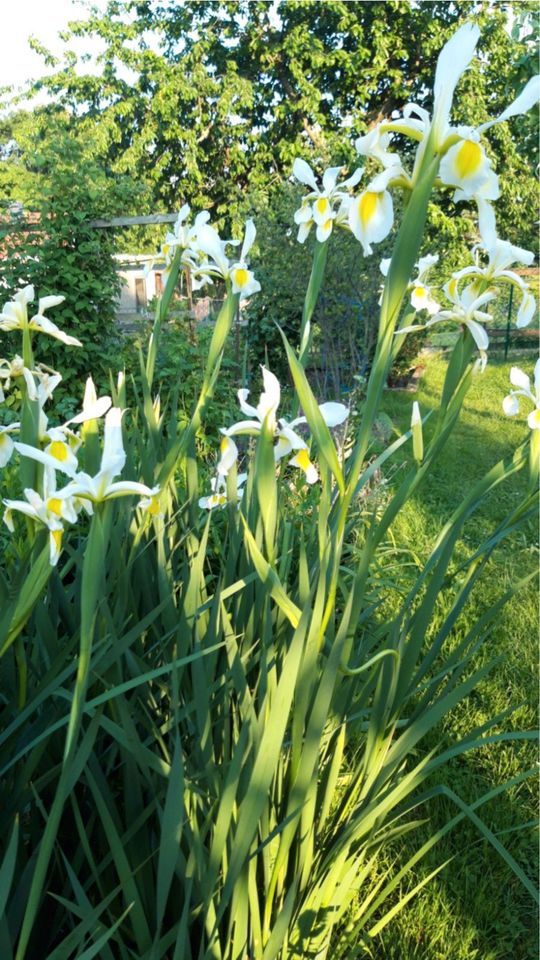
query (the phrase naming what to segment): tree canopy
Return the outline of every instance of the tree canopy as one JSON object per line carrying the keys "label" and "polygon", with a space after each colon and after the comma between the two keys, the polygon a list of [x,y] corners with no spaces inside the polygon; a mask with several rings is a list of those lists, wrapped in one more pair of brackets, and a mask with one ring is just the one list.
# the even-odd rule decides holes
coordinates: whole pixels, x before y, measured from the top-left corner
{"label": "tree canopy", "polygon": [[[104,181],[128,175],[138,185],[131,198],[138,211],[177,209],[182,201],[212,209],[214,217],[233,222],[251,189],[271,189],[289,176],[294,157],[299,155],[319,165],[356,163],[353,139],[412,100],[430,109],[435,62],[443,43],[464,19],[476,19],[483,29],[478,58],[459,85],[453,116],[461,122],[477,124],[502,111],[535,70],[533,27],[538,15],[533,3],[440,2],[420,3],[398,0],[370,3],[335,0],[284,0],[271,4],[258,0],[223,2],[159,0],[111,0],[104,11],[70,24],[65,34],[66,54],[54,73],[35,84],[49,92],[53,102],[30,113],[30,126],[41,139],[60,120],[100,163]],[[515,242],[529,243],[536,193],[530,167],[538,160],[534,121],[518,118],[492,131],[491,142],[496,166],[503,167],[513,196],[503,196],[499,204],[500,217]],[[19,113],[3,122],[4,162],[0,182],[15,199],[32,163],[28,115]],[[69,48],[75,38],[99,38],[98,72],[93,72]]]}

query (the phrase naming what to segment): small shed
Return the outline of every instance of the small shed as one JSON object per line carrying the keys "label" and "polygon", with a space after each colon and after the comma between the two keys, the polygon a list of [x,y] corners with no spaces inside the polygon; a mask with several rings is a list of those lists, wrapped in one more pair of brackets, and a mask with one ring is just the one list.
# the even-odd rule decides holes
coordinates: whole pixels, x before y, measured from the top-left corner
{"label": "small shed", "polygon": [[116,254],[115,258],[118,265],[118,274],[123,283],[118,303],[117,315],[119,320],[126,319],[134,315],[146,312],[149,302],[154,298],[161,295],[164,283],[163,275],[166,265],[157,263],[146,273],[150,259],[148,255],[124,254]]}

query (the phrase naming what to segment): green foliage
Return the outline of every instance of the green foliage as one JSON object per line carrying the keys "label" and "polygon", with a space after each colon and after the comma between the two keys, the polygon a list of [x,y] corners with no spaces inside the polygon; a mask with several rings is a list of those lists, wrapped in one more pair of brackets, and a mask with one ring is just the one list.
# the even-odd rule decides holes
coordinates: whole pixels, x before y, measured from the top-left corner
{"label": "green foliage", "polygon": [[[362,2],[283,0],[277,6],[261,1],[184,4],[112,0],[103,13],[91,12],[87,19],[72,23],[66,33],[67,53],[57,72],[38,82],[65,109],[73,136],[90,144],[104,171],[132,175],[140,189],[135,211],[172,210],[186,200],[196,208],[211,208],[216,220],[236,222],[247,193],[269,190],[289,175],[296,155],[320,161],[323,166],[354,163],[353,139],[412,100],[429,109],[430,83],[438,50],[459,23],[476,18],[482,27],[481,58],[462,80],[456,96],[455,113],[463,122],[484,120],[502,110],[535,70],[535,6],[530,2],[496,5],[468,0],[458,3]],[[507,186],[497,208],[501,235],[528,248],[535,242],[535,180],[532,172],[537,162],[536,126],[533,117],[511,121],[506,132],[498,128],[490,137],[497,168],[505,172]],[[98,39],[104,49],[98,58],[100,73],[88,73],[69,46],[70,37]],[[11,185],[10,194],[18,199],[20,173],[17,164],[0,164],[0,178]],[[438,218],[455,242],[463,229],[448,218],[453,205],[442,203]],[[507,28],[509,15],[514,19],[511,33]],[[519,207],[511,198],[519,193]]]}
{"label": "green foliage", "polygon": [[[162,960],[348,960],[375,955],[400,913],[446,866],[465,827],[481,842],[483,865],[496,853],[524,898],[538,896],[529,869],[491,825],[488,804],[523,787],[534,773],[519,759],[490,783],[479,782],[463,798],[451,776],[479,752],[527,746],[535,734],[512,727],[513,704],[505,697],[496,712],[471,711],[479,690],[496,665],[491,640],[508,604],[531,584],[527,565],[510,570],[495,595],[488,585],[494,554],[522,543],[537,512],[536,444],[516,429],[512,445],[497,444],[484,464],[474,454],[479,432],[455,440],[460,414],[477,386],[473,337],[462,328],[435,389],[422,445],[411,448],[410,413],[401,397],[392,428],[384,389],[396,352],[396,331],[408,306],[411,276],[419,255],[440,159],[431,134],[419,148],[417,174],[401,218],[380,302],[375,349],[360,414],[348,439],[329,430],[337,411],[320,406],[306,370],[311,343],[323,357],[323,312],[317,338],[311,334],[329,248],[317,245],[293,344],[281,331],[293,391],[288,396],[266,372],[264,395],[247,425],[234,424],[221,448],[223,457],[238,436],[242,459],[220,468],[227,490],[213,513],[202,509],[211,488],[197,450],[207,424],[228,425],[226,390],[240,374],[241,343],[230,344],[241,301],[230,265],[207,264],[225,279],[226,297],[208,332],[197,337],[184,316],[168,324],[183,253],[176,248],[137,375],[110,384],[115,407],[107,416],[102,450],[96,409],[80,429],[79,467],[74,484],[51,492],[38,430],[39,403],[24,380],[20,437],[35,449],[17,447],[19,474],[9,473],[10,493],[20,498],[30,471],[39,492],[20,509],[0,575],[0,947],[7,960],[83,958]],[[330,14],[346,17],[347,5],[290,3],[286,48],[305,69],[310,46],[322,57],[321,38],[302,35],[306,9],[327,28]],[[211,12],[231,41],[249,6],[199,4],[201,37],[186,37],[186,56],[216,33]],[[393,83],[391,39],[374,13],[371,38]],[[119,54],[139,27],[112,19],[106,57]],[[415,551],[417,504],[437,514],[421,557]],[[288,322],[292,328],[295,279],[282,261],[270,281],[289,284]],[[326,269],[356,270],[338,236]],[[67,441],[54,441],[54,458],[69,475]],[[267,223],[272,244],[280,234],[280,200]],[[25,357],[31,357],[30,333],[23,310],[19,318]],[[279,458],[283,438],[299,451],[294,459]],[[51,567],[46,541],[60,549],[58,566]],[[388,2],[382,10],[399,18],[406,5]],[[452,474],[456,496],[437,496]],[[154,6],[141,2],[131,9],[147,18]],[[365,297],[378,299],[378,275]],[[186,27],[185,7],[179,7],[177,26]],[[171,30],[168,7],[156,9]],[[435,810],[439,820],[426,825],[426,813]],[[304,92],[310,76],[298,73]]]}
{"label": "green foliage", "polygon": [[[184,313],[175,310],[174,317],[163,330],[156,366],[156,383],[164,396],[173,395],[178,408],[181,424],[185,425],[198,397],[213,330],[214,317],[203,323],[196,324]],[[205,453],[225,420],[227,412],[231,413],[236,409],[235,392],[241,384],[243,359],[245,353],[243,337],[238,338],[232,337],[226,346],[222,362],[222,372],[215,390],[214,401],[207,411],[199,436],[200,452]]]}
{"label": "green foliage", "polygon": [[[358,499],[350,510],[343,566],[336,567],[338,500],[331,507],[325,463],[340,477],[331,436],[322,427],[309,385],[290,350],[293,376],[321,455],[322,488],[291,498],[261,434],[241,515],[234,507],[193,525],[184,501],[205,490],[204,481],[190,494],[190,464],[160,498],[164,516],[134,516],[116,503],[97,505],[89,537],[79,524],[57,571],[43,564],[51,586],[40,600],[25,550],[10,562],[5,582],[32,592],[33,613],[19,657],[2,659],[3,729],[0,745],[5,852],[0,877],[7,912],[0,928],[6,957],[32,955],[44,953],[52,960],[72,951],[103,951],[103,956],[184,957],[242,956],[253,926],[266,941],[266,957],[317,956],[349,958],[359,951],[378,949],[378,935],[425,880],[412,872],[418,857],[405,846],[399,872],[387,872],[386,857],[425,825],[415,808],[435,801],[441,757],[418,746],[424,740],[463,763],[472,744],[504,743],[503,717],[459,724],[454,744],[441,737],[440,723],[452,707],[466,714],[466,697],[488,671],[475,663],[479,638],[490,634],[499,599],[469,620],[463,607],[477,576],[459,533],[466,518],[495,500],[497,509],[480,534],[478,573],[513,525],[500,510],[500,483],[508,491],[521,459],[471,474],[472,492],[455,497],[453,521],[431,539],[424,561],[404,578],[400,551],[387,539],[374,543],[403,487],[402,469],[384,496]],[[177,443],[177,421],[167,401],[163,422],[130,396],[131,418],[124,435],[131,475],[156,467]],[[468,819],[485,842],[499,844],[477,812],[484,799],[471,798],[465,810],[448,790],[446,817],[428,841],[417,840],[422,855]],[[421,477],[403,450],[406,434],[361,473],[362,488],[394,454],[413,482]],[[352,608],[368,551],[374,568],[363,589],[363,613],[358,621]],[[25,703],[17,706],[11,693],[23,663],[30,678]],[[435,424],[426,442],[426,459],[436,470],[440,445]],[[19,841],[10,824],[25,811],[25,834]],[[8,642],[20,623],[7,608]],[[507,866],[520,876],[521,866],[502,848]],[[521,768],[510,775],[510,786],[525,781]],[[396,883],[410,876],[407,893],[396,893]],[[188,371],[179,348],[176,370]],[[526,501],[510,503],[510,516]],[[62,750],[69,721],[69,746]]]}
{"label": "green foliage", "polygon": [[[91,372],[100,384],[107,380],[109,367],[116,365],[114,359],[121,347],[115,323],[116,304],[120,288],[114,256],[115,240],[108,232],[90,227],[91,220],[105,215],[116,203],[123,203],[124,190],[112,180],[108,182],[98,165],[86,155],[83,147],[68,134],[62,124],[58,124],[54,136],[43,137],[39,131],[32,131],[25,146],[25,163],[32,154],[33,177],[29,179],[24,197],[29,215],[12,214],[7,203],[0,223],[0,241],[6,255],[0,262],[0,283],[4,291],[3,303],[23,286],[32,283],[38,297],[54,294],[65,295],[66,301],[54,309],[54,321],[64,330],[84,341],[84,350],[48,343],[40,350],[42,362],[52,365],[58,355],[68,390]],[[15,343],[13,335],[7,335],[7,343]]]}

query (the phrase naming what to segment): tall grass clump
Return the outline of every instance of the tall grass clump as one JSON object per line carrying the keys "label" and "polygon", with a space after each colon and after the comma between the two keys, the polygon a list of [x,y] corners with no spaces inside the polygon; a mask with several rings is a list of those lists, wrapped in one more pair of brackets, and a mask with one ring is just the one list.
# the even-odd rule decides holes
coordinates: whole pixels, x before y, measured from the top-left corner
{"label": "tall grass clump", "polygon": [[[357,141],[358,153],[378,160],[382,170],[361,189],[362,169],[340,182],[340,168],[327,169],[320,185],[308,163],[297,159],[293,173],[310,191],[295,217],[301,243],[313,227],[318,235],[297,345],[282,339],[295,393],[282,399],[279,380],[265,367],[258,402],[245,387],[237,392],[242,419],[223,425],[213,477],[197,455],[197,438],[218,381],[223,352],[240,301],[260,289],[248,263],[256,232],[251,220],[233,257],[203,211],[191,225],[185,206],[164,247],[168,279],[138,371],[111,380],[111,396],[99,397],[88,378],[81,412],[66,423],[51,425],[47,411],[60,375],[34,360],[34,348],[45,335],[79,346],[46,315],[63,298],[43,295],[32,317],[33,288],[25,286],[0,313],[0,331],[21,331],[20,355],[0,362],[2,395],[12,394],[0,434],[6,529],[0,591],[1,789],[0,954],[4,959],[258,960],[372,957],[374,938],[445,863],[419,882],[409,880],[412,868],[466,817],[534,896],[532,881],[481,818],[481,805],[530,775],[527,770],[467,805],[447,787],[437,787],[437,769],[468,750],[533,735],[500,732],[508,711],[483,723],[457,742],[432,747],[444,716],[469,696],[492,666],[475,656],[517,583],[471,623],[465,612],[496,546],[534,514],[538,469],[539,385],[515,368],[504,410],[512,416],[526,403],[532,437],[464,493],[405,595],[397,590],[391,613],[379,563],[393,521],[429,477],[458,419],[471,379],[487,360],[486,308],[502,283],[517,286],[521,299],[518,324],[531,321],[535,301],[512,264],[531,262],[531,254],[498,238],[492,204],[500,190],[481,137],[490,126],[530,108],[538,96],[534,80],[501,116],[477,129],[450,126],[453,89],[474,55],[479,31],[467,24],[444,47],[438,61],[432,116],[414,105]],[[334,227],[352,230],[367,257],[393,226],[392,188],[404,191],[405,207],[391,260],[384,262],[378,345],[357,430],[345,436],[349,411],[341,402],[316,400],[305,371],[312,338],[311,323]],[[446,319],[462,327],[446,373],[435,428],[424,443],[422,410],[411,408],[411,430],[375,453],[372,434],[388,372],[418,313],[427,325]],[[228,293],[214,327],[198,399],[186,428],[178,429],[177,393],[161,394],[154,378],[160,335],[180,270],[189,269],[194,286],[218,277]],[[437,257],[419,254],[431,191],[450,188],[457,201],[475,202],[485,258],[451,277],[440,294],[425,279]],[[530,473],[529,494],[459,565],[453,553],[470,517],[521,469]],[[410,468],[383,499],[363,496],[406,444],[411,446]],[[455,804],[454,817],[434,833],[425,822],[425,803],[442,792]],[[411,830],[421,838],[414,856],[389,870],[388,846]],[[390,150],[394,132],[418,144],[411,170]]]}

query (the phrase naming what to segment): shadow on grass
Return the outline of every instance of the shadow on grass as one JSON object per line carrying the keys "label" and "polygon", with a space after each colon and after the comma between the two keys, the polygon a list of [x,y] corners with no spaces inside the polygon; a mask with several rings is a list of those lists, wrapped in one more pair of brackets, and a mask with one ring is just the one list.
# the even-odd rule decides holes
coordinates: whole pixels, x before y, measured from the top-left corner
{"label": "shadow on grass", "polygon": [[[449,858],[455,858],[383,932],[376,942],[373,960],[536,960],[538,955],[537,910],[531,896],[500,856],[470,821],[464,821],[429,853],[404,887],[401,895]],[[480,808],[478,814],[506,847],[534,884],[537,874],[536,845],[533,828],[524,827],[523,808],[530,807],[533,819],[535,807],[532,784],[528,783]],[[435,781],[447,786],[469,804],[493,788],[493,778],[479,768],[479,752],[450,764]],[[423,838],[446,824],[458,811],[451,801],[441,797],[416,813],[430,818],[423,830]],[[398,851],[399,862],[406,862],[420,845],[419,837],[402,843]],[[521,768],[531,764],[521,757]]]}
{"label": "shadow on grass", "polygon": [[[537,960],[538,952],[536,906],[520,881],[470,821],[466,821],[440,842],[418,867],[401,894],[450,857],[456,857],[382,933],[374,950],[374,960]],[[395,525],[397,542],[408,544],[423,560],[439,531],[474,484],[499,460],[509,459],[528,434],[526,418],[530,408],[524,400],[520,416],[511,420],[502,414],[502,398],[509,392],[509,368],[516,363],[531,375],[534,359],[491,360],[486,373],[475,378],[459,421],[431,473]],[[538,616],[535,587],[530,586],[519,596],[513,598],[494,627],[478,659],[499,658],[492,674],[445,722],[442,738],[448,745],[513,704],[522,704],[500,729],[529,729],[535,726],[536,698],[536,643]],[[508,742],[491,746],[455,759],[433,782],[446,784],[468,804],[535,763],[533,745]],[[508,849],[534,884],[537,873],[537,846],[533,828],[524,825],[536,819],[535,780],[523,783],[478,810],[480,817]],[[487,567],[482,582],[465,613],[470,623],[515,580],[537,569],[537,524],[533,519],[499,546]],[[524,497],[528,480],[525,469],[499,486],[465,525],[457,557],[468,556]],[[427,358],[426,373],[416,394],[394,392],[385,394],[384,409],[401,431],[408,430],[413,398],[419,401],[422,413],[434,412],[425,429],[426,445],[432,435],[442,387],[445,365],[441,358]],[[430,824],[423,829],[423,840],[458,812],[450,800],[441,797],[429,804]],[[404,864],[422,842],[412,835],[399,846],[399,862]],[[399,463],[408,468],[412,462],[412,448],[403,446]],[[436,737],[422,743],[422,754],[437,744]],[[389,485],[399,480],[399,469]]]}

